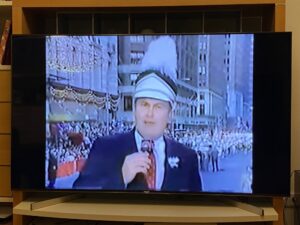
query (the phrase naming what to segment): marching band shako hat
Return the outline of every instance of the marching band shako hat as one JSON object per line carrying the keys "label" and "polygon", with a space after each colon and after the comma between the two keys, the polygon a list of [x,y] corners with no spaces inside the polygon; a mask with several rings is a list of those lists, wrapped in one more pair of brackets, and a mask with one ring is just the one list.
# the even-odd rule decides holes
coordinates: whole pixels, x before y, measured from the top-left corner
{"label": "marching band shako hat", "polygon": [[173,104],[175,101],[177,93],[177,88],[175,82],[167,76],[162,74],[158,71],[152,70],[147,70],[139,75],[138,79],[136,81],[136,85],[134,98],[146,97],[151,98],[167,101]]}
{"label": "marching band shako hat", "polygon": [[145,97],[146,98],[152,98],[170,102],[173,108],[175,102],[177,93],[177,89],[176,85],[174,81],[176,79],[177,61],[176,46],[174,41],[171,37],[167,36],[163,36],[155,40],[150,43],[148,48],[142,61],[141,67],[143,71],[138,77],[136,81],[135,91],[134,95],[134,99]]}

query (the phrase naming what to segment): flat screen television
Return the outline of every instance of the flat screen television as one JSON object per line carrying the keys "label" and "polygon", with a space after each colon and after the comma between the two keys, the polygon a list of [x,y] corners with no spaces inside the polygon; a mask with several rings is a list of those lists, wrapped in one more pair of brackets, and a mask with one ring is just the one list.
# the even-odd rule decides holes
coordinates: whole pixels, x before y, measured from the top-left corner
{"label": "flat screen television", "polygon": [[[288,196],[290,191],[290,137],[291,105],[291,32],[249,33],[137,35],[13,35],[12,40],[12,190],[46,190],[87,191],[120,194],[143,193],[186,195],[191,194],[265,196]],[[150,153],[144,151],[146,143],[148,150],[154,145],[155,177],[150,177],[151,164]],[[146,135],[150,142],[140,142]],[[158,130],[159,135],[153,135]]]}

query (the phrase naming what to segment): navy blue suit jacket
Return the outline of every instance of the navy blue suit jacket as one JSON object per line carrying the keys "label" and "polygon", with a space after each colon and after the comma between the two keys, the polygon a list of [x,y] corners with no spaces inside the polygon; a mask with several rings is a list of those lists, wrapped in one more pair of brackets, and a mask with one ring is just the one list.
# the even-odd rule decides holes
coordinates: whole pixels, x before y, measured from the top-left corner
{"label": "navy blue suit jacket", "polygon": [[[95,189],[118,190],[124,189],[133,190],[147,190],[147,184],[143,174],[137,174],[133,181],[131,182],[125,187],[122,175],[122,166],[126,156],[135,152],[138,152],[135,141],[134,130],[132,132],[98,138],[93,144],[87,161],[83,169],[78,178],[72,187],[79,189]],[[202,190],[201,179],[198,170],[198,162],[196,154],[193,150],[189,149],[183,145],[168,138],[165,138],[166,148],[165,173],[161,191],[187,191],[198,192]],[[168,162],[168,157],[179,157],[178,167],[171,167]]]}

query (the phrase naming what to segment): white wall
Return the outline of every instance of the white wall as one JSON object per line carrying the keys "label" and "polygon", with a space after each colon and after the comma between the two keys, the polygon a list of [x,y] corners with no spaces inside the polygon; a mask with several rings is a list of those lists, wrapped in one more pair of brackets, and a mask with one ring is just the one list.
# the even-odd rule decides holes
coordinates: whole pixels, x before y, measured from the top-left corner
{"label": "white wall", "polygon": [[[286,0],[286,31],[292,31],[292,91],[292,136],[291,140],[292,152],[292,170],[300,170],[300,23],[299,25],[300,17],[300,0]],[[294,185],[292,181],[292,187]],[[293,187],[292,190],[293,193]]]}

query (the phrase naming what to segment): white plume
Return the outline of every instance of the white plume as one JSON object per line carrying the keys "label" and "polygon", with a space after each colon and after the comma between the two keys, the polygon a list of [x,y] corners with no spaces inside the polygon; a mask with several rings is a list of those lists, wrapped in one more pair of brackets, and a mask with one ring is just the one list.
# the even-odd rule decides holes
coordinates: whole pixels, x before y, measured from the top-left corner
{"label": "white plume", "polygon": [[177,77],[176,73],[177,69],[177,60],[176,45],[174,41],[171,37],[167,36],[162,36],[157,39],[152,41],[149,45],[147,50],[143,58],[141,66],[143,71],[152,69],[160,71],[162,73],[167,75],[175,81]]}

